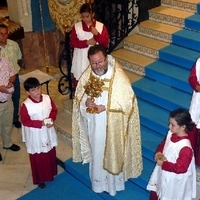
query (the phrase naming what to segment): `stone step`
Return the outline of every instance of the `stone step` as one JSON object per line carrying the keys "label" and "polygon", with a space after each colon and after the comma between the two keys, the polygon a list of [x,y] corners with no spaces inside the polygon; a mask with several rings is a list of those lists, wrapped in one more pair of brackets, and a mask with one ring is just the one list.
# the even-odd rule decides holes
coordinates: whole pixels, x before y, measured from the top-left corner
{"label": "stone step", "polygon": [[73,104],[73,100],[71,99],[66,99],[66,100],[62,102],[64,109],[64,111],[71,115],[72,113]]}
{"label": "stone step", "polygon": [[155,21],[160,22],[171,25],[183,28],[184,26],[185,18],[192,16],[195,13],[183,11],[171,8],[163,7],[164,6],[160,6],[149,10],[149,19]]}
{"label": "stone step", "polygon": [[144,78],[135,83],[133,83],[133,88],[138,98],[142,99],[153,105],[158,106],[170,111],[175,109],[179,107],[187,109],[189,107],[191,99],[191,94],[187,93],[184,91],[179,90],[168,85],[161,83],[156,80],[154,80],[144,77]]}
{"label": "stone step", "polygon": [[124,69],[130,72],[132,72],[136,74],[144,76],[145,74],[144,67],[145,67],[151,63],[152,63],[156,60],[155,59],[142,55],[138,53],[132,52],[128,50],[122,48],[112,52],[111,54],[116,58],[123,68]]}
{"label": "stone step", "polygon": [[124,71],[128,77],[131,83],[135,82],[141,79],[143,76],[129,71],[125,69],[124,70]]}
{"label": "stone step", "polygon": [[142,35],[146,36],[162,41],[169,43],[173,42],[172,41],[172,34],[174,34],[176,32],[181,30],[181,28],[169,25],[154,21],[150,20],[146,20],[142,22],[141,22],[138,27],[139,34]]}
{"label": "stone step", "polygon": [[[148,178],[148,172],[150,173],[154,167],[154,163],[151,162],[144,158],[143,159],[144,163],[147,170],[143,170],[141,177],[128,179],[125,184],[125,190],[119,192],[114,196],[109,195],[109,194],[104,192],[98,194],[105,200],[128,200],[132,199],[139,200],[144,200],[149,199],[149,193],[146,189],[146,186]],[[71,158],[65,162],[65,167],[67,172],[72,175],[86,186],[91,189],[91,183],[88,171],[89,171],[89,165],[88,163],[84,164],[80,163],[74,163]],[[81,198],[85,200],[87,198]],[[136,197],[137,198],[132,198],[132,197]],[[143,183],[142,187],[141,183]],[[91,199],[87,199],[87,200],[91,200]],[[97,200],[95,199],[93,199],[93,200]]]}
{"label": "stone step", "polygon": [[[182,30],[177,32],[174,34],[173,34],[172,38],[173,44],[184,47],[187,49],[193,50],[199,52],[200,50],[200,40],[199,33],[198,31],[194,31],[189,29],[182,29]],[[199,17],[200,19],[200,16]]]}
{"label": "stone step", "polygon": [[197,13],[197,3],[199,3],[199,0],[161,0],[161,5],[167,7],[176,9],[189,12],[196,13]]}
{"label": "stone step", "polygon": [[161,49],[169,45],[168,43],[152,38],[137,34],[132,34],[124,39],[124,49],[126,49],[132,51],[136,53],[140,53],[141,54],[155,59],[159,57],[158,54],[160,49]]}
{"label": "stone step", "polygon": [[200,168],[198,167],[197,166],[196,173],[197,177],[196,175],[197,184],[200,185]]}
{"label": "stone step", "polygon": [[200,11],[200,3],[199,5],[199,13],[197,14],[195,14],[185,19],[185,28],[191,30],[200,32],[200,13],[199,15]]}
{"label": "stone step", "polygon": [[54,123],[57,134],[61,135],[64,139],[70,142],[71,142],[72,134],[71,136],[72,130],[72,121],[71,114],[65,111],[59,111],[58,116],[57,114],[57,118],[55,122],[56,123]]}

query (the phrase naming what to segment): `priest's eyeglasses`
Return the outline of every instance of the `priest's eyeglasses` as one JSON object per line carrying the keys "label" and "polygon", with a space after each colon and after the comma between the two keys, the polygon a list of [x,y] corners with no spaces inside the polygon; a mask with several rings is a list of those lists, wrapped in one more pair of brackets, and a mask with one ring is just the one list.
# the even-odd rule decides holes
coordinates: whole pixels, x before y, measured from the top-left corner
{"label": "priest's eyeglasses", "polygon": [[92,67],[96,67],[98,65],[99,66],[100,64],[100,66],[106,61],[106,57],[104,60],[99,60],[98,62],[94,62],[90,63]]}

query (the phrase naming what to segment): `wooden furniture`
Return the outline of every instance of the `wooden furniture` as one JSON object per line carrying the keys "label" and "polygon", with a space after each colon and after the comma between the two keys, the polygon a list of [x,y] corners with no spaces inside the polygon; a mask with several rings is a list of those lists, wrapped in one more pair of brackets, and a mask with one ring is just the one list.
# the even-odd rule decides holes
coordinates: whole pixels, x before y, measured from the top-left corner
{"label": "wooden furniture", "polygon": [[18,23],[8,19],[9,18],[0,18],[0,23],[2,23],[6,25],[7,25],[8,29],[9,36],[7,37],[10,39],[16,41],[20,40],[24,38],[24,31],[23,27],[20,27],[22,26]]}
{"label": "wooden furniture", "polygon": [[19,77],[20,82],[23,83],[26,79],[30,77],[34,77],[38,79],[41,85],[45,84],[46,85],[46,89],[48,96],[49,94],[48,84],[53,78],[54,80],[54,77],[47,74],[39,70],[35,70],[33,71],[32,71],[28,73],[21,75]]}

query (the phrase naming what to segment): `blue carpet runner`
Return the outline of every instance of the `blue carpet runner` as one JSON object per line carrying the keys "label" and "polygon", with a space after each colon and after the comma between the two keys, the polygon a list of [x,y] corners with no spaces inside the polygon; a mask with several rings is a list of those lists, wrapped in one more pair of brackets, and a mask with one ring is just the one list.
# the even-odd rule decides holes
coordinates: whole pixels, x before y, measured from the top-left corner
{"label": "blue carpet runner", "polygon": [[[145,67],[145,77],[132,84],[133,89],[138,97],[138,101],[140,114],[142,137],[142,144],[144,167],[144,173],[140,176],[147,176],[143,179],[147,181],[143,186],[140,182],[141,187],[145,189],[155,163],[153,159],[157,145],[163,140],[168,130],[168,122],[169,112],[180,107],[188,109],[191,101],[192,89],[188,82],[188,78],[190,70],[200,55],[200,38],[199,34],[200,28],[200,14],[195,14],[185,20],[185,28],[177,32],[172,35],[172,43],[162,49],[159,50],[159,58],[153,63]],[[200,4],[198,4],[198,13],[200,13]]]}
{"label": "blue carpet runner", "polygon": [[[83,165],[79,163],[73,163],[71,159],[65,162],[66,171],[56,177],[54,182],[47,183],[47,187],[44,191],[38,188],[18,199],[21,200],[43,199],[54,200],[60,199],[75,200],[92,200],[105,199],[128,200],[132,199],[137,200],[147,200],[149,197],[149,193],[146,189],[146,186],[155,164],[153,157],[157,146],[164,138],[168,130],[168,120],[169,112],[180,107],[188,109],[190,103],[192,91],[188,83],[188,78],[189,72],[196,60],[200,55],[200,39],[199,35],[200,27],[200,15],[196,14],[186,19],[185,20],[185,28],[182,30],[177,32],[172,35],[172,43],[168,46],[159,50],[159,59],[145,68],[145,77],[131,85],[138,98],[138,102],[140,114],[142,144],[143,162],[144,168],[141,176],[136,179],[131,179],[126,182],[125,191],[117,192],[116,196],[113,197],[105,193],[97,194],[91,190],[91,185],[88,173],[88,165]],[[200,2],[197,6],[198,13],[200,13]]]}
{"label": "blue carpet runner", "polygon": [[84,199],[99,200],[103,199],[101,197],[93,192],[87,187],[68,173],[67,172],[63,172],[55,178],[55,180],[46,184],[46,189],[43,189],[37,188],[17,200],[41,200],[39,199],[46,200],[79,200]]}

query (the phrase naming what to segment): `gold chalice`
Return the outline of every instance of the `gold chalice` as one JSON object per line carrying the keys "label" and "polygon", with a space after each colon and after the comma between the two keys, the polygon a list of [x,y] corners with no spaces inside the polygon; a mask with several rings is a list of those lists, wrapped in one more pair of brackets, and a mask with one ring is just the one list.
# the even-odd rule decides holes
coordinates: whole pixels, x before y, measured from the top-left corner
{"label": "gold chalice", "polygon": [[[102,95],[101,94],[103,91],[102,87],[104,84],[104,82],[100,79],[99,78],[92,75],[91,75],[89,80],[84,87],[85,89],[86,94],[91,97],[91,98],[94,103],[95,99],[96,98],[97,98]],[[94,108],[88,108],[85,110],[89,113],[94,114],[98,113],[98,108],[96,107],[92,107]]]}

